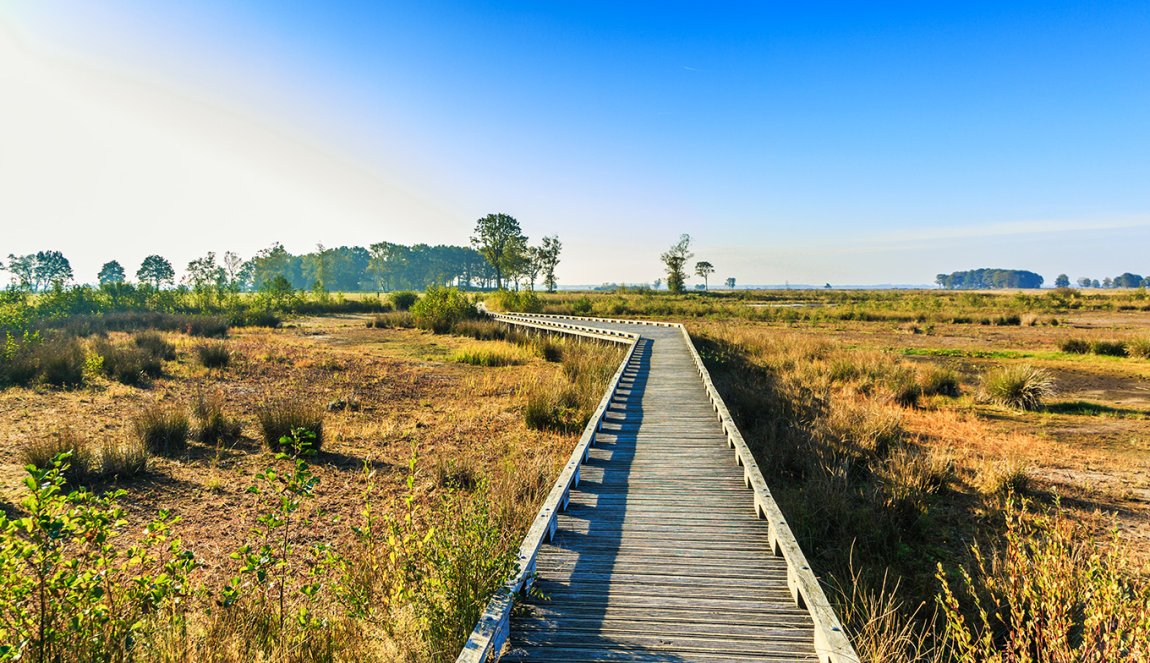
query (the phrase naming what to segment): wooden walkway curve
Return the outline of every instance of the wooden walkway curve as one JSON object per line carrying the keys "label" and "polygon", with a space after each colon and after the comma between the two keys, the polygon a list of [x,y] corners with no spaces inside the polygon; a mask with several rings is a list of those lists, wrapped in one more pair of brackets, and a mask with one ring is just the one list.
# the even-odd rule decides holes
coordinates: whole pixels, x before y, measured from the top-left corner
{"label": "wooden walkway curve", "polygon": [[[763,661],[858,661],[834,615],[713,386],[685,330],[681,326],[581,318],[511,315],[498,317],[509,324],[613,339],[630,344],[629,352],[568,467],[539,516],[537,541],[530,532],[521,550],[522,576],[494,601],[458,661],[701,661],[719,663]],[[521,595],[533,582],[535,591]]]}

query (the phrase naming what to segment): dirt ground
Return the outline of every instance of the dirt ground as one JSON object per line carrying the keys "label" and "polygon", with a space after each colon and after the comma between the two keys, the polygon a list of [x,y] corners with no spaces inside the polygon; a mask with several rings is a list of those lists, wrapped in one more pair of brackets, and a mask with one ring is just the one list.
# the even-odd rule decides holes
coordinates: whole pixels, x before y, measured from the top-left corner
{"label": "dirt ground", "polygon": [[[242,422],[242,438],[221,448],[191,441],[186,455],[176,458],[151,457],[146,474],[120,483],[129,492],[123,501],[132,522],[142,523],[164,507],[183,519],[176,529],[212,574],[226,573],[231,560],[226,557],[247,539],[258,509],[254,496],[245,492],[256,473],[275,462],[261,440],[255,411],[266,400],[285,398],[313,403],[325,409],[324,444],[312,467],[320,479],[316,502],[324,516],[315,536],[339,538],[363,507],[361,494],[367,483],[365,468],[374,473],[373,483],[386,495],[398,495],[404,488],[410,459],[417,457],[417,492],[426,497],[446,473],[461,470],[498,477],[511,472],[545,492],[578,437],[529,430],[522,421],[520,388],[527,381],[563,369],[537,359],[525,365],[495,368],[464,365],[447,359],[453,349],[476,341],[414,330],[367,328],[364,316],[305,318],[277,330],[236,329],[225,342],[234,358],[226,369],[206,370],[194,358],[195,340],[179,334],[165,335],[178,346],[177,360],[165,363],[165,375],[144,388],[130,387],[100,378],[77,390],[11,388],[0,392],[0,507],[11,510],[22,496],[22,450],[32,439],[68,427],[92,441],[132,435],[132,419],[147,403],[164,402],[190,407],[198,388],[223,394],[226,413]],[[514,505],[533,514],[536,504]]]}

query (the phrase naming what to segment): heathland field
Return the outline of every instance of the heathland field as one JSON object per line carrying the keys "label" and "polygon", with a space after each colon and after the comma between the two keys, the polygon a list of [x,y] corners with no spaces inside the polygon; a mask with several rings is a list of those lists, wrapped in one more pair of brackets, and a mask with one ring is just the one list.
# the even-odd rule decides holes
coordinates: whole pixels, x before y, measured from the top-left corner
{"label": "heathland field", "polygon": [[1100,294],[1063,290],[1045,293],[883,292],[746,292],[670,297],[651,293],[569,294],[543,298],[532,307],[550,313],[654,317],[686,323],[799,540],[824,580],[838,591],[840,613],[866,660],[1106,660],[1150,655],[1150,594],[1146,587],[1150,545],[1150,301],[1142,290]]}
{"label": "heathland field", "polygon": [[[96,300],[69,309],[51,296],[6,299],[0,397],[0,506],[6,516],[0,553],[0,659],[21,655],[37,660],[452,660],[490,595],[514,565],[514,552],[621,358],[615,346],[519,334],[476,316],[471,299],[451,289],[432,289],[424,295],[313,300],[296,294],[288,305],[241,299],[205,308],[186,302],[121,310]],[[598,293],[485,295],[489,308],[674,320],[686,323],[797,536],[865,660],[1145,660],[1150,635],[1150,301],[1142,290],[1101,294],[1063,290],[1043,293],[874,292]]]}

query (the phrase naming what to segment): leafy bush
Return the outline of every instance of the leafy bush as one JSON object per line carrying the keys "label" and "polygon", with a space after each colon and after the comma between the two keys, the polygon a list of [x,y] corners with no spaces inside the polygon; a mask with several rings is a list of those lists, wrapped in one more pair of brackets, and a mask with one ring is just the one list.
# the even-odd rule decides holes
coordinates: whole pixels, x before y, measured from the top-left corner
{"label": "leafy bush", "polygon": [[265,402],[257,411],[257,417],[260,424],[264,441],[270,450],[278,452],[283,450],[282,439],[292,438],[294,434],[301,431],[312,436],[308,440],[309,449],[318,451],[322,445],[324,412],[321,407],[290,399]]}
{"label": "leafy bush", "polygon": [[126,385],[138,385],[143,383],[149,378],[159,377],[163,371],[162,361],[149,350],[139,346],[112,342],[106,339],[98,339],[93,344],[93,351],[102,358],[101,369],[108,377]]}
{"label": "leafy bush", "polygon": [[0,386],[9,385],[29,385],[35,380],[39,372],[39,367],[37,359],[33,351],[35,346],[40,340],[37,334],[26,334],[14,335],[5,333],[0,336],[0,366]]}
{"label": "leafy bush", "polygon": [[1077,338],[1068,338],[1061,341],[1059,345],[1061,351],[1066,353],[1077,354],[1086,354],[1090,352],[1091,347],[1089,342],[1085,340]]}
{"label": "leafy bush", "polygon": [[47,436],[35,438],[22,451],[22,459],[25,464],[33,466],[41,470],[48,470],[53,468],[57,458],[62,454],[68,454],[68,463],[61,468],[61,474],[69,485],[77,486],[88,481],[93,475],[94,456],[91,443],[69,427],[52,433]]}
{"label": "leafy bush", "polygon": [[264,309],[252,309],[233,315],[230,322],[234,326],[246,326],[257,327],[278,328],[282,323],[282,318],[277,313]]}
{"label": "leafy bush", "polygon": [[1021,365],[1003,367],[992,371],[984,376],[983,389],[988,399],[1001,405],[1026,410],[1033,410],[1039,407],[1043,398],[1054,394],[1054,380],[1047,370],[1030,366]]}
{"label": "leafy bush", "polygon": [[182,453],[186,450],[190,427],[187,415],[182,408],[157,403],[146,407],[133,419],[133,428],[138,438],[150,453],[172,456]]}
{"label": "leafy bush", "polygon": [[195,349],[198,358],[201,364],[206,368],[225,368],[229,363],[231,358],[231,354],[225,342],[207,342],[198,344]]}
{"label": "leafy bush", "polygon": [[448,333],[457,322],[477,317],[478,311],[461,291],[455,288],[433,286],[428,288],[423,297],[411,306],[411,311],[417,325],[422,328],[431,330],[436,333]]}
{"label": "leafy bush", "polygon": [[1031,514],[1025,501],[1010,500],[1005,510],[1005,531],[998,555],[988,555],[976,544],[971,547],[973,563],[959,572],[959,581],[952,588],[950,576],[939,563],[937,575],[942,585],[941,605],[954,660],[999,663],[1010,661],[1150,661],[1150,587],[1127,560],[1125,546],[1116,533],[1110,544],[1098,546],[1087,526],[1074,523],[1059,506],[1046,513]]}
{"label": "leafy bush", "polygon": [[1093,353],[1097,355],[1122,357],[1127,355],[1126,344],[1120,341],[1093,341],[1090,346]]}
{"label": "leafy bush", "polygon": [[156,359],[169,360],[174,360],[176,357],[176,350],[175,345],[167,341],[160,333],[153,331],[146,331],[135,334],[133,338],[136,346],[148,352]]}
{"label": "leafy bush", "polygon": [[542,303],[538,295],[532,290],[517,291],[505,290],[499,290],[489,295],[487,301],[491,303],[496,310],[535,313],[542,312],[543,308]]}
{"label": "leafy bush", "polygon": [[83,383],[86,356],[80,341],[74,338],[60,336],[36,345],[33,351],[33,360],[38,368],[39,376],[46,384],[57,387],[76,387]]}
{"label": "leafy bush", "polygon": [[390,294],[390,300],[396,311],[408,311],[420,299],[417,293],[409,291],[398,291]]}
{"label": "leafy bush", "polygon": [[4,589],[0,594],[0,656],[7,660],[54,661],[126,661],[149,650],[157,633],[169,635],[185,629],[186,596],[190,591],[189,573],[197,566],[194,558],[171,533],[171,525],[178,520],[163,512],[144,528],[142,536],[125,548],[117,548],[117,539],[128,525],[117,500],[125,494],[121,489],[99,496],[82,489],[65,491],[64,474],[71,458],[63,453],[47,468],[28,467],[24,485],[28,492],[21,504],[26,516],[12,519],[0,511],[0,574]]}

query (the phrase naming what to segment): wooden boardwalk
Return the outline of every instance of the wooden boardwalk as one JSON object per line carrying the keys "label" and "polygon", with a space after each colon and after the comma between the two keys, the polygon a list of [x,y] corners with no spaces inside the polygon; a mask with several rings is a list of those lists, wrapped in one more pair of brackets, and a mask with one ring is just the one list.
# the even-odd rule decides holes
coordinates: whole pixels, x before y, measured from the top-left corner
{"label": "wooden boardwalk", "polygon": [[[681,328],[558,318],[531,318],[530,323],[546,326],[565,324],[632,334],[633,349],[602,414],[566,496],[566,508],[548,516],[552,520],[550,540],[538,546],[534,559],[534,592],[517,600],[500,661],[693,661],[718,662],[856,660],[844,641],[826,645],[825,625],[797,591],[795,570],[780,552],[779,538],[749,489],[749,473],[732,456],[729,435],[697,366],[697,356]],[[833,630],[842,635],[831,612]]]}

